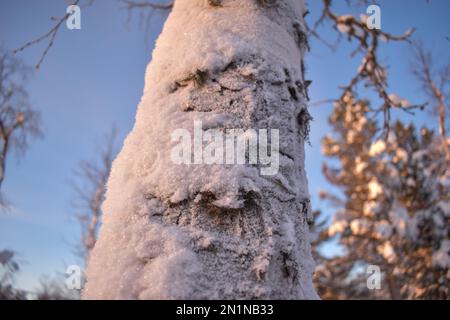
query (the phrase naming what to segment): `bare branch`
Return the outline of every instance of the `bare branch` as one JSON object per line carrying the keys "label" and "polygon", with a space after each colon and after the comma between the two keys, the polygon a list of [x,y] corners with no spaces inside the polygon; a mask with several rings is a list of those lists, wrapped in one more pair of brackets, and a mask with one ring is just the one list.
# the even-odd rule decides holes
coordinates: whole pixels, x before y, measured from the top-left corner
{"label": "bare branch", "polygon": [[78,254],[87,261],[90,252],[93,248],[96,242],[97,232],[101,219],[102,213],[101,207],[106,189],[106,185],[109,175],[114,157],[116,153],[116,143],[117,131],[115,126],[105,138],[105,143],[103,147],[98,160],[89,162],[85,161],[81,162],[79,168],[75,173],[77,182],[71,184],[76,195],[76,200],[72,205],[79,211],[76,215],[81,227],[81,242],[78,249]]}
{"label": "bare branch", "polygon": [[[27,48],[35,44],[37,44],[47,39],[49,40],[38,62],[35,66],[36,69],[39,69],[48,52],[53,45],[57,34],[62,24],[69,18],[70,14],[66,13],[65,15],[59,18],[51,18],[57,22],[49,31],[45,33],[41,36],[35,39],[28,42],[22,46],[18,48],[13,51],[15,53],[22,51]],[[75,0],[72,5],[78,5],[81,0]]]}
{"label": "bare branch", "polygon": [[[38,137],[41,135],[40,114],[30,106],[28,99],[28,95],[23,85],[30,70],[23,65],[21,61],[17,59],[11,54],[5,51],[0,48],[0,147],[0,188],[5,177],[6,163],[7,156],[12,147],[16,151],[19,156],[28,149],[28,142],[30,137]],[[5,201],[0,198],[0,203],[5,206]]]}
{"label": "bare branch", "polygon": [[411,69],[413,74],[419,82],[432,104],[432,111],[439,116],[439,134],[440,134],[443,146],[448,157],[450,157],[450,153],[449,148],[446,130],[446,120],[450,107],[449,103],[450,83],[450,65],[442,66],[438,72],[433,71],[432,57],[431,53],[426,51],[422,43],[418,42],[412,44],[414,59],[411,64]]}
{"label": "bare branch", "polygon": [[[332,0],[323,0],[323,10],[321,15],[309,30],[312,36],[317,38],[331,48],[335,48],[343,36],[347,37],[348,41],[356,44],[356,47],[352,55],[359,53],[363,54],[362,62],[356,74],[350,81],[348,85],[342,88],[343,92],[339,100],[343,101],[348,95],[356,96],[357,86],[363,84],[365,88],[370,88],[377,93],[382,102],[378,108],[373,109],[374,115],[383,114],[383,133],[386,138],[389,132],[391,115],[391,109],[396,108],[410,113],[417,108],[423,109],[426,104],[411,105],[405,100],[397,99],[396,96],[388,93],[387,68],[381,64],[378,59],[378,52],[380,39],[385,42],[394,41],[404,41],[408,42],[414,31],[413,29],[406,31],[403,35],[397,36],[380,30],[368,28],[364,16],[358,19],[351,15],[339,15],[332,10]],[[323,39],[318,36],[317,30],[323,23],[330,23],[338,35],[336,44],[332,45],[328,43]],[[358,4],[368,4],[364,0]],[[353,2],[347,1],[348,6]]]}
{"label": "bare branch", "polygon": [[[147,37],[150,27],[150,22],[155,12],[166,14],[170,12],[174,5],[174,1],[170,1],[166,3],[156,3],[153,1],[120,0],[118,1],[124,5],[124,7],[122,7],[128,11],[128,16],[126,22],[128,24],[132,18],[133,12],[139,12],[139,26],[144,29]],[[145,24],[145,26],[142,25]]]}
{"label": "bare branch", "polygon": [[166,4],[156,3],[149,1],[142,1],[124,0],[120,0],[120,2],[124,3],[128,9],[143,9],[164,10],[171,10],[174,4],[173,1],[170,2]]}
{"label": "bare branch", "polygon": [[[39,69],[47,55],[50,50],[54,44],[55,40],[57,34],[64,22],[66,22],[70,15],[71,14],[67,13],[61,17],[51,17],[51,21],[55,21],[55,24],[46,32],[40,36],[26,43],[13,51],[15,54],[24,50],[32,46],[40,43],[48,39],[48,41],[35,67],[37,69]],[[150,1],[142,1],[142,2],[130,0],[119,0],[120,2],[125,4],[127,9],[131,12],[132,10],[137,9],[144,10],[149,9],[147,20],[150,18],[154,10],[163,11],[170,11],[173,6],[173,1],[166,4],[159,3],[155,3]],[[86,6],[92,5],[95,0],[87,0]],[[80,2],[80,0],[74,0],[72,5],[78,5]]]}

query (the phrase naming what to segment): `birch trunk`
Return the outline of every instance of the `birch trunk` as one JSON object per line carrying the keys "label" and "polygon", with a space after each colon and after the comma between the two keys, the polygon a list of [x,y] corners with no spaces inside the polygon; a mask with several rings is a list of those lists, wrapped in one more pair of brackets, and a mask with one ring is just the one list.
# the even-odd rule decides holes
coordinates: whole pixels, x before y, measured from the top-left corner
{"label": "birch trunk", "polygon": [[[104,216],[97,243],[92,252],[87,270],[87,281],[83,295],[87,299],[301,299],[318,298],[312,285],[313,262],[310,251],[308,224],[312,219],[304,163],[304,141],[308,131],[307,84],[302,73],[303,57],[307,47],[303,17],[303,2],[298,0],[231,0],[215,1],[193,0],[177,0],[158,40],[146,73],[145,89],[137,113],[136,122],[112,168],[103,209]],[[174,143],[170,135],[179,128],[193,132],[194,121],[202,121],[203,129],[215,129],[221,132],[229,128],[250,129],[279,129],[279,172],[274,175],[261,175],[261,165],[174,164],[170,156]]]}

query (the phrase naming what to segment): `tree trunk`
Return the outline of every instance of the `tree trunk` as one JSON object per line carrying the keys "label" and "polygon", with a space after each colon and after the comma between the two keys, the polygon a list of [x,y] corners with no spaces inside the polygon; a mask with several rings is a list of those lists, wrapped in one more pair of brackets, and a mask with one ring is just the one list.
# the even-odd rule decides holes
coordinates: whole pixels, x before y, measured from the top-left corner
{"label": "tree trunk", "polygon": [[[310,250],[308,224],[312,219],[304,163],[304,141],[308,133],[307,84],[302,73],[303,57],[307,47],[303,17],[303,2],[298,0],[225,0],[221,1],[177,0],[157,42],[152,61],[147,69],[145,90],[137,112],[136,122],[112,168],[103,209],[104,215],[99,237],[89,261],[84,299],[289,299],[318,298],[312,285],[313,262]],[[175,164],[170,155],[175,144],[171,136],[178,128],[194,133],[194,121],[201,121],[204,130],[215,129],[220,133],[230,129],[279,129],[279,171],[273,175],[261,175],[263,164],[206,164],[195,154],[194,164]],[[201,152],[202,147],[194,142],[194,151]]]}

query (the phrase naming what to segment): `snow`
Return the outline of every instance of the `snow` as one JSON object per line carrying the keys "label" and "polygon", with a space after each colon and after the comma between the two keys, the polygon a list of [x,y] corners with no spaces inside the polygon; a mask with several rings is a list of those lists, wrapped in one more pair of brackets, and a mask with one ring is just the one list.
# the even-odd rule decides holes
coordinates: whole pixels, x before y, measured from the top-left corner
{"label": "snow", "polygon": [[350,229],[351,229],[353,234],[358,235],[362,235],[370,231],[370,223],[365,219],[354,219],[356,220],[352,220],[350,224]]}
{"label": "snow", "polygon": [[328,229],[328,235],[331,237],[335,235],[335,234],[342,233],[348,226],[348,222],[345,220],[337,220],[332,223]]}
{"label": "snow", "polygon": [[416,222],[415,218],[410,217],[407,210],[402,206],[399,203],[395,202],[392,207],[388,214],[388,215],[393,227],[401,237],[407,237],[410,239],[414,239],[417,233]]}
{"label": "snow", "polygon": [[445,217],[450,217],[450,203],[448,202],[440,201],[437,205],[442,211],[443,212]]}
{"label": "snow", "polygon": [[400,98],[398,95],[394,94],[390,94],[389,97],[389,98],[395,105],[400,106],[406,108],[410,106],[410,102],[408,100]]}
{"label": "snow", "polygon": [[433,265],[438,266],[449,269],[450,267],[450,240],[445,240],[441,242],[441,244],[440,249],[433,253],[432,260]]}
{"label": "snow", "polygon": [[351,30],[349,26],[345,24],[341,23],[340,22],[337,26],[338,30],[342,33],[347,33]]}
{"label": "snow", "polygon": [[[377,139],[378,119],[364,117],[370,114],[369,105],[364,108],[348,92],[343,98],[345,105],[335,105],[329,120],[336,138],[328,134],[323,143],[323,153],[331,158],[332,167],[325,166],[326,179],[336,188],[337,193],[325,193],[324,199],[330,199],[333,207],[333,221],[330,227],[321,222],[315,233],[322,235],[314,239],[318,259],[323,263],[317,277],[318,288],[328,297],[349,296],[345,289],[351,292],[350,296],[366,297],[366,293],[360,292],[361,281],[349,282],[354,277],[364,275],[360,272],[361,264],[379,265],[392,274],[401,298],[414,299],[440,298],[448,296],[448,285],[450,260],[449,221],[450,214],[449,189],[449,158],[442,146],[442,141],[434,129],[417,128],[413,125],[397,121],[393,124],[387,138]],[[321,246],[329,245],[331,241],[337,241],[342,253],[336,258],[326,257]],[[406,106],[406,102],[397,97],[391,97],[397,104]],[[365,125],[359,127],[360,119],[364,119]],[[328,231],[328,238],[323,234]]]}
{"label": "snow", "polygon": [[369,151],[369,155],[373,157],[374,157],[382,153],[386,150],[386,145],[384,141],[382,140],[377,140],[371,147]]}
{"label": "snow", "polygon": [[377,239],[388,239],[392,234],[393,229],[389,221],[385,220],[380,220],[382,221],[376,221],[375,223],[375,227],[374,234]]}
{"label": "snow", "polygon": [[[314,266],[310,250],[307,220],[312,220],[304,161],[303,139],[295,116],[306,107],[306,101],[299,85],[303,80],[300,63],[305,52],[305,44],[299,45],[293,24],[304,30],[302,1],[292,0],[279,1],[275,9],[262,8],[253,0],[231,0],[223,2],[223,7],[212,7],[204,0],[177,0],[154,50],[152,60],[146,71],[144,92],[137,111],[135,126],[125,141],[122,150],[114,162],[107,186],[106,200],[103,205],[104,218],[97,243],[90,257],[87,270],[87,283],[83,295],[87,299],[178,299],[253,298],[317,298],[311,279]],[[180,128],[192,134],[197,120],[202,122],[203,129],[249,128],[280,129],[280,169],[276,175],[262,176],[256,166],[232,164],[228,165],[210,164],[181,165],[169,160],[175,143],[171,134]],[[296,100],[292,96],[291,90],[296,90]]]}
{"label": "snow", "polygon": [[392,245],[388,240],[381,245],[377,246],[377,250],[379,254],[383,256],[389,263],[394,263],[397,257],[397,256]]}
{"label": "snow", "polygon": [[373,177],[368,184],[369,194],[369,198],[372,199],[377,199],[377,197],[383,194],[383,188],[375,177]]}
{"label": "snow", "polygon": [[351,30],[349,26],[347,25],[348,21],[348,20],[353,19],[353,16],[351,15],[341,15],[343,16],[339,16],[339,18],[337,26],[338,30],[342,33],[346,33],[350,31]]}
{"label": "snow", "polygon": [[356,165],[355,169],[356,173],[360,174],[361,173],[368,167],[368,163],[363,161],[361,158],[362,157],[356,157],[355,161]]}
{"label": "snow", "polygon": [[408,155],[407,151],[401,148],[398,148],[396,151],[396,153],[395,160],[398,161],[406,162],[408,159]]}
{"label": "snow", "polygon": [[369,217],[371,217],[375,215],[377,213],[375,212],[378,206],[378,202],[376,201],[365,201],[363,207],[363,215]]}
{"label": "snow", "polygon": [[366,14],[360,14],[360,21],[365,24],[366,24],[368,17]]}

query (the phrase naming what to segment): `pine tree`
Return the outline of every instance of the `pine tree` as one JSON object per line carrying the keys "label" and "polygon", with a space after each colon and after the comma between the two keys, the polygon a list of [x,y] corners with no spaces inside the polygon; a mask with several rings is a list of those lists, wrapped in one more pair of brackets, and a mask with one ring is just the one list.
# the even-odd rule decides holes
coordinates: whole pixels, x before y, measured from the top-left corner
{"label": "pine tree", "polygon": [[[303,57],[308,46],[303,17],[303,2],[296,0],[253,0],[205,1],[177,0],[161,34],[146,74],[146,84],[134,127],[112,167],[103,208],[104,216],[97,243],[91,254],[87,270],[87,281],[84,298],[162,299],[317,298],[312,284],[313,262],[309,245],[308,223],[312,221],[304,163],[304,142],[308,133],[307,88],[310,82],[304,78]],[[178,165],[171,162],[170,154],[173,143],[171,133],[178,129],[193,131],[194,121],[202,121],[203,128],[222,132],[228,129],[278,129],[280,162],[278,174],[264,176],[260,174],[260,165],[231,165],[211,164]]]}
{"label": "pine tree", "polygon": [[[450,219],[449,197],[450,193],[450,168],[448,159],[433,131],[425,128],[418,130],[412,125],[405,125],[399,121],[395,123],[386,140],[377,138],[378,129],[375,119],[369,117],[369,103],[358,99],[348,93],[341,102],[335,106],[329,121],[335,134],[326,137],[323,141],[323,153],[339,163],[335,167],[324,166],[324,172],[328,181],[341,191],[341,195],[323,193],[322,197],[333,201],[337,208],[330,226],[316,225],[316,245],[323,244],[336,236],[344,252],[335,258],[326,258],[320,254],[320,249],[315,249],[315,255],[320,263],[315,276],[318,292],[324,298],[366,298],[370,297],[404,299],[448,299],[450,279],[450,257],[449,253]],[[365,269],[369,265],[379,266],[383,276],[381,290],[370,291],[367,287]]]}

